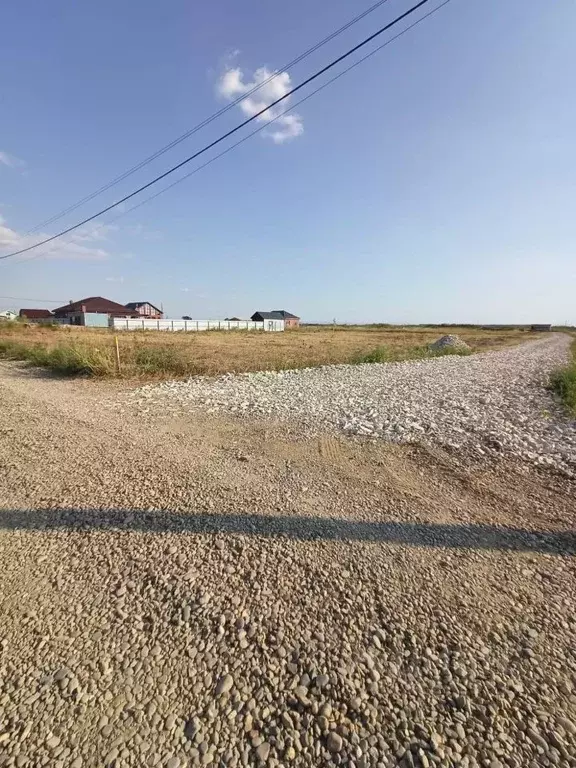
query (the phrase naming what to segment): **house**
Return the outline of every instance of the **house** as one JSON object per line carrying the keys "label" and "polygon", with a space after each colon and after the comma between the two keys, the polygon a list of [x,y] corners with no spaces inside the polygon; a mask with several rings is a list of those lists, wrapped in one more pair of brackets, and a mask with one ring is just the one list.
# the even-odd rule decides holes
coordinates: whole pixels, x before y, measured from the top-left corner
{"label": "house", "polygon": [[6,310],[0,311],[0,321],[2,320],[6,320],[11,321],[16,319],[18,315],[15,311],[8,309]]}
{"label": "house", "polygon": [[89,297],[84,299],[65,305],[54,310],[53,314],[55,319],[60,322],[66,324],[97,327],[108,327],[110,318],[116,317],[125,318],[139,318],[140,316],[138,312],[125,306],[102,297]]}
{"label": "house", "polygon": [[225,321],[231,322],[232,321],[234,322],[241,321],[241,318],[237,317],[233,316],[235,317],[227,317],[226,316]]}
{"label": "house", "polygon": [[19,313],[19,317],[23,318],[29,322],[38,323],[50,321],[54,319],[53,314],[47,309],[20,309]]}
{"label": "house", "polygon": [[130,309],[135,311],[142,317],[153,319],[163,319],[163,311],[149,302],[128,302],[125,306]]}
{"label": "house", "polygon": [[264,312],[260,311],[256,312],[251,316],[251,320],[260,322],[266,320],[284,320],[284,324],[286,328],[295,328],[299,327],[300,321],[299,317],[290,313],[285,310],[275,310],[273,311]]}
{"label": "house", "polygon": [[551,324],[534,324],[530,326],[530,330],[533,332],[550,332],[552,327]]}

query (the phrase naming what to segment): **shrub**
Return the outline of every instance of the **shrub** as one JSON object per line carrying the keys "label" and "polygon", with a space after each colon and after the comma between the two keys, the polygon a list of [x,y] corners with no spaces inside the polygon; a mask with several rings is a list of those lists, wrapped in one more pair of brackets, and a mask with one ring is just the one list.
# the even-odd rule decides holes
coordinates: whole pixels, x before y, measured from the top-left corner
{"label": "shrub", "polygon": [[390,361],[392,357],[390,350],[386,347],[382,346],[366,353],[359,354],[353,358],[353,363],[357,364],[374,363],[381,363]]}
{"label": "shrub", "polygon": [[27,344],[2,340],[0,340],[0,355],[9,359],[24,360],[34,365],[47,368],[66,375],[87,374],[97,376],[106,376],[114,373],[114,361],[111,351],[77,344],[60,344],[51,348],[40,344]]}
{"label": "shrub", "polygon": [[157,345],[155,346],[143,346],[135,348],[134,361],[139,371],[148,374],[169,374],[182,375],[193,372],[194,366],[184,358],[182,351],[173,346],[166,345],[164,346]]}
{"label": "shrub", "polygon": [[552,375],[550,381],[550,388],[557,393],[569,410],[576,416],[576,339],[572,344],[572,362],[566,367],[556,370]]}

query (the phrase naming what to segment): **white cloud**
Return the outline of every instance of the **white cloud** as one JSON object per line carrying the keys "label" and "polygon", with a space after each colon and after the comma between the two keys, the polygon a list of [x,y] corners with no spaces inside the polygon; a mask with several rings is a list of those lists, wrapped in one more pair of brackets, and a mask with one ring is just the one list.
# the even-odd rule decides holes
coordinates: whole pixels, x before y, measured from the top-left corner
{"label": "white cloud", "polygon": [[[220,96],[230,101],[234,101],[239,97],[249,92],[257,86],[262,83],[261,87],[250,96],[242,101],[237,105],[246,117],[251,117],[259,113],[269,105],[287,94],[291,89],[291,82],[290,75],[286,72],[274,73],[266,67],[261,67],[254,72],[252,80],[245,81],[241,68],[228,68],[220,78],[217,85],[217,91]],[[280,144],[300,136],[304,130],[302,119],[297,113],[281,115],[288,105],[289,97],[279,104],[265,112],[257,118],[257,122],[267,123],[274,121],[270,129],[265,131],[263,135],[271,138],[274,143]],[[265,81],[272,77],[269,83]]]}
{"label": "white cloud", "polygon": [[124,278],[125,277],[122,276],[118,277],[107,277],[104,279],[108,282],[115,283],[120,283],[120,284],[124,283]]}
{"label": "white cloud", "polygon": [[[108,259],[110,254],[102,248],[92,246],[91,243],[106,239],[106,233],[110,228],[105,225],[101,227],[94,227],[81,228],[76,232],[67,236],[64,241],[58,240],[39,248],[38,251],[32,251],[14,259],[18,261],[26,261],[34,255],[44,259],[62,259],[80,261],[100,261]],[[0,214],[0,254],[25,248],[49,236],[45,233],[37,233],[29,235],[20,233],[6,225],[4,218]]]}
{"label": "white cloud", "polygon": [[25,167],[26,163],[22,160],[4,151],[0,151],[0,164],[4,165],[11,168],[21,168]]}

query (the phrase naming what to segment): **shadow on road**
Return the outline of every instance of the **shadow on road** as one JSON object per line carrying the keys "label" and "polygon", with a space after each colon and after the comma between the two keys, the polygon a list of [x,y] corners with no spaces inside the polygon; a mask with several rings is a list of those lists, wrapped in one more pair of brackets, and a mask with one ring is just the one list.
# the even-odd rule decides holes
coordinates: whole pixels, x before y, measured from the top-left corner
{"label": "shadow on road", "polygon": [[284,537],[302,540],[336,540],[380,542],[413,546],[528,551],[565,555],[576,555],[576,531],[532,531],[516,528],[481,525],[357,521],[339,518],[234,514],[184,514],[168,511],[144,512],[135,510],[61,509],[31,510],[0,510],[0,528],[11,530],[89,530],[116,529],[149,533],[213,534],[218,533],[270,537]]}

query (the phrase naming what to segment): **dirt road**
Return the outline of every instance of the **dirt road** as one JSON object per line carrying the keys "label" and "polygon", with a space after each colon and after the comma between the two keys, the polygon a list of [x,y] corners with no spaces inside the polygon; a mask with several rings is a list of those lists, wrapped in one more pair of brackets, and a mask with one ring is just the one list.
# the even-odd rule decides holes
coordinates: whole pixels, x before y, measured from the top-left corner
{"label": "dirt road", "polygon": [[110,385],[52,379],[14,365],[0,364],[0,615],[3,619],[0,664],[0,766],[186,766],[190,765],[347,766],[576,766],[575,542],[576,480],[507,459],[474,460],[444,450],[328,436],[298,438],[283,424],[174,411],[144,414],[114,409],[120,393]]}

